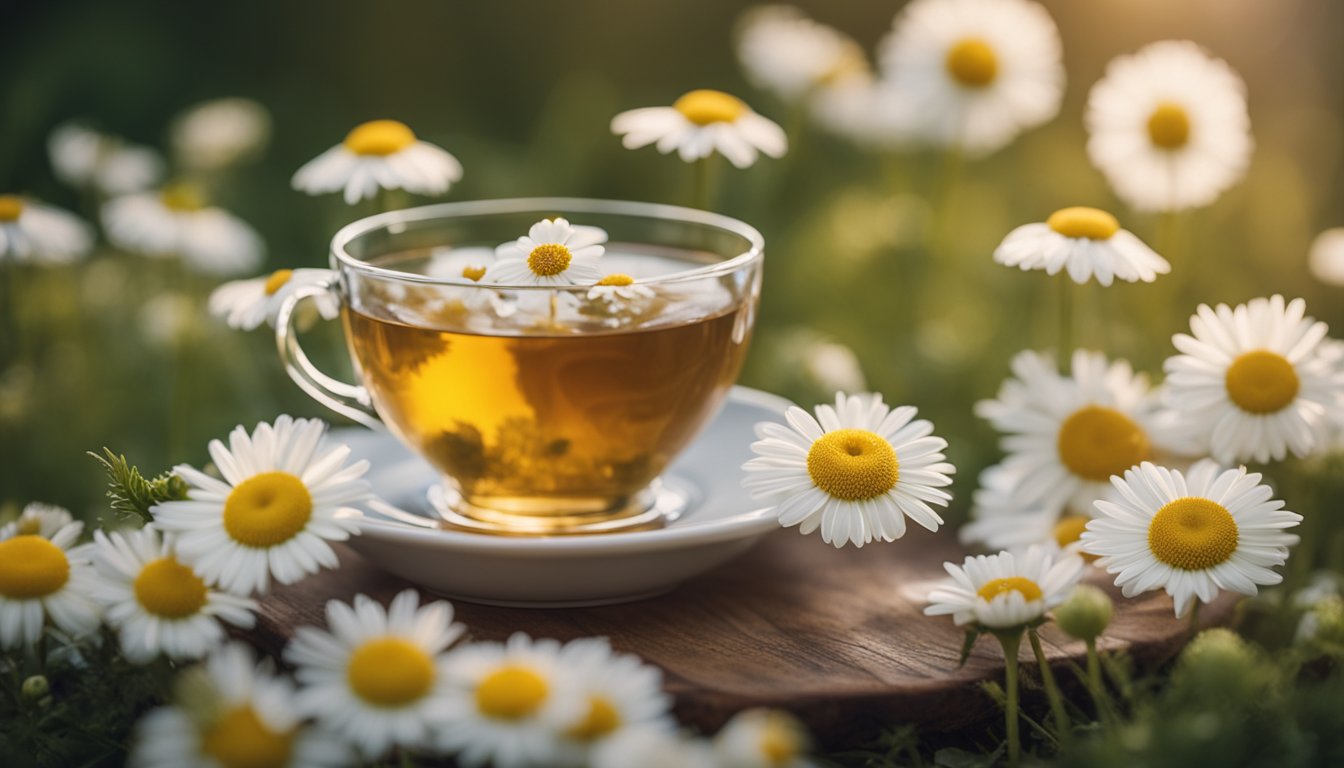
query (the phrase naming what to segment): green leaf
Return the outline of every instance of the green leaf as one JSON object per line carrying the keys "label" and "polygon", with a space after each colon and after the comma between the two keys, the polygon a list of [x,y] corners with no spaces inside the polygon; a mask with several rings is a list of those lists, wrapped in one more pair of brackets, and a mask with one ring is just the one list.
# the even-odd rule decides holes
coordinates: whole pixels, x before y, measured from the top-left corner
{"label": "green leaf", "polygon": [[153,519],[151,508],[161,502],[186,499],[188,487],[183,480],[170,472],[165,472],[150,480],[145,479],[139,469],[129,464],[126,458],[105,447],[102,454],[89,452],[90,456],[102,465],[108,477],[108,496],[112,510],[123,517],[137,518],[143,523],[150,523]]}
{"label": "green leaf", "polygon": [[983,632],[979,629],[973,626],[966,630],[963,643],[961,649],[958,664],[959,667],[964,665],[975,643]]}

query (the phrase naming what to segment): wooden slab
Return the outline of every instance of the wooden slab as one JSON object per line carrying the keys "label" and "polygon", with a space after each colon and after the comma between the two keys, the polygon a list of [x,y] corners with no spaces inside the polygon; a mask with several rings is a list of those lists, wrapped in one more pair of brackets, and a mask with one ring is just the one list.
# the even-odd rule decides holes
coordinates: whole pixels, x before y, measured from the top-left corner
{"label": "wooden slab", "polygon": [[[783,530],[769,536],[749,554],[662,597],[620,606],[550,610],[503,608],[456,602],[456,614],[475,639],[501,640],[517,630],[541,637],[607,636],[617,649],[637,654],[666,671],[666,689],[675,696],[681,722],[712,730],[742,708],[761,705],[786,708],[798,714],[822,737],[861,732],[883,724],[913,722],[933,731],[967,726],[995,712],[978,683],[1002,677],[1003,655],[993,638],[982,638],[963,667],[956,664],[963,635],[947,617],[925,617],[922,612],[926,591],[944,576],[941,563],[965,556],[950,533],[935,535],[916,530],[900,542],[838,551],[818,539]],[[259,626],[248,638],[275,654],[297,625],[323,623],[324,602],[362,592],[386,602],[407,583],[385,574],[347,548],[341,548],[342,567],[275,592],[263,601]],[[1118,614],[1101,644],[1103,648],[1126,648],[1142,664],[1152,666],[1172,657],[1187,638],[1188,622],[1175,619],[1170,599],[1156,592],[1128,601],[1111,588]],[[1049,656],[1081,661],[1084,649],[1049,624],[1041,634]],[[1226,595],[1199,613],[1204,625],[1230,622],[1236,598]],[[1090,568],[1089,581],[1109,588],[1105,574]],[[1031,656],[1029,646],[1023,642],[1023,662]]]}

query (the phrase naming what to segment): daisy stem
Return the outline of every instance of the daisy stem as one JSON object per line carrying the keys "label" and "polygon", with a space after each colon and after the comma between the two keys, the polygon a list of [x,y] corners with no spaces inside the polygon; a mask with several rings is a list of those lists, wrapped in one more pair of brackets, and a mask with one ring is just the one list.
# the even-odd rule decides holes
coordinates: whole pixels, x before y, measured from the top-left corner
{"label": "daisy stem", "polygon": [[1088,682],[1098,717],[1103,717],[1107,711],[1104,700],[1105,690],[1101,672],[1100,661],[1095,638],[1086,640],[1086,666]]}
{"label": "daisy stem", "polygon": [[1189,633],[1192,638],[1199,630],[1199,611],[1202,604],[1197,598],[1193,604],[1190,614]]}
{"label": "daisy stem", "polygon": [[1042,681],[1051,709],[1055,724],[1058,737],[1061,743],[1067,741],[1071,724],[1068,717],[1063,698],[1055,679],[1050,665],[1046,657],[1037,632],[1033,629],[1028,629],[1028,636],[1039,668]]}
{"label": "daisy stem", "polygon": [[709,162],[711,158],[707,156],[695,161],[692,165],[693,169],[693,188],[692,207],[709,211],[712,203],[711,175]]}
{"label": "daisy stem", "polygon": [[950,232],[953,206],[956,188],[961,176],[963,161],[962,152],[957,148],[951,148],[945,153],[932,217],[930,237],[933,255],[950,258],[953,252],[952,236]]}
{"label": "daisy stem", "polygon": [[1058,282],[1059,287],[1058,306],[1059,312],[1058,321],[1059,325],[1057,359],[1061,375],[1069,375],[1070,360],[1074,343],[1073,336],[1074,313],[1073,306],[1073,285],[1066,274],[1061,274],[1055,278]]}
{"label": "daisy stem", "polygon": [[1002,647],[1005,658],[1005,722],[1007,734],[1009,764],[1016,767],[1020,761],[1020,743],[1018,705],[1018,653],[1022,637],[1021,633],[996,633]]}

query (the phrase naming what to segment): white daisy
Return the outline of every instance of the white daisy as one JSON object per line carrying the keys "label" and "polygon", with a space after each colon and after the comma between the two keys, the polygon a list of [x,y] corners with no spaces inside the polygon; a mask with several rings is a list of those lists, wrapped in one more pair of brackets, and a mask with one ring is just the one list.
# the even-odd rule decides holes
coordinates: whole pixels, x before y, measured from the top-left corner
{"label": "white daisy", "polygon": [[1163,41],[1150,44],[1135,53],[1114,59],[1089,95],[1086,117],[1089,157],[1126,204],[1143,211],[1171,211],[1206,206],[1243,177],[1253,147],[1244,83],[1232,68],[1190,41]]}
{"label": "white daisy", "polygon": [[188,267],[206,274],[222,275],[246,272],[261,265],[265,248],[261,238],[252,227],[225,210],[207,205],[199,190],[187,184],[174,184],[156,192],[136,193],[112,199],[103,205],[102,218],[109,240],[119,248],[153,257],[180,256]]}
{"label": "white daisy", "polygon": [[590,768],[629,768],[634,765],[643,768],[722,768],[709,744],[701,739],[654,727],[645,727],[623,731],[597,747],[594,751]]}
{"label": "white daisy", "polygon": [[[208,306],[211,314],[224,319],[230,327],[245,330],[253,330],[265,322],[273,325],[280,307],[292,292],[299,287],[317,284],[331,284],[335,275],[330,269],[279,269],[267,276],[228,282],[218,287],[211,293]],[[333,319],[339,315],[340,307],[339,296],[329,291],[315,299],[317,308],[323,319]]]}
{"label": "white daisy", "polygon": [[1014,497],[1020,478],[1000,464],[988,468],[980,475],[979,486],[973,495],[973,518],[958,531],[958,539],[965,544],[977,544],[994,551],[1004,550],[1015,551],[1034,545],[1043,545],[1071,552],[1080,550],[1080,536],[1091,517],[1084,513],[1067,513],[1042,507],[1039,502],[1023,505]]}
{"label": "white daisy", "polygon": [[638,656],[614,652],[606,638],[581,638],[566,643],[559,652],[558,665],[567,671],[581,698],[586,699],[587,706],[579,708],[580,716],[562,731],[565,756],[560,762],[587,766],[592,750],[626,730],[649,728],[674,729],[676,723],[669,715],[673,699],[662,691],[662,673],[658,668],[644,663]]}
{"label": "white daisy", "polygon": [[1283,501],[1271,500],[1274,491],[1260,483],[1261,475],[1247,472],[1244,467],[1223,471],[1212,460],[1197,463],[1187,475],[1146,462],[1113,481],[1119,493],[1119,501],[1097,501],[1098,518],[1089,523],[1083,537],[1085,551],[1100,556],[1096,563],[1117,578],[1115,582],[1127,598],[1162,587],[1173,598],[1176,616],[1184,616],[1196,597],[1205,604],[1214,600],[1221,589],[1254,596],[1258,585],[1279,584],[1283,577],[1271,569],[1286,562],[1289,547],[1298,541],[1298,536],[1283,531],[1298,524],[1302,516],[1282,509]]}
{"label": "white daisy", "polygon": [[1313,241],[1309,249],[1308,265],[1313,275],[1318,280],[1329,285],[1344,286],[1344,227],[1337,227],[1322,231]]}
{"label": "white daisy", "polygon": [[1043,223],[1031,223],[1018,227],[1009,233],[993,254],[994,262],[1024,270],[1043,270],[1052,277],[1064,269],[1075,283],[1083,284],[1093,277],[1103,286],[1110,286],[1115,278],[1128,282],[1154,282],[1158,275],[1170,272],[1170,264],[1129,231],[1122,229],[1113,215],[1101,210],[1085,207],[1071,207],[1056,211]]}
{"label": "white daisy", "polygon": [[496,250],[497,261],[489,267],[482,280],[487,283],[510,285],[574,285],[597,282],[602,276],[596,263],[606,250],[601,244],[607,241],[607,233],[600,228],[588,226],[573,226],[563,217],[544,219],[532,225],[528,234],[498,246]]}
{"label": "white daisy", "polygon": [[1305,315],[1305,302],[1299,298],[1287,303],[1278,294],[1269,299],[1259,298],[1233,308],[1221,304],[1214,309],[1202,304],[1190,321],[1192,335],[1176,334],[1172,340],[1181,353],[1166,360],[1166,403],[1178,417],[1178,428],[1200,439],[1205,449],[1223,463],[1280,461],[1290,452],[1301,458],[1325,443],[1331,430],[1331,417],[1341,408],[1340,395],[1344,375],[1322,345],[1328,326]]}
{"label": "white daisy", "polygon": [[75,261],[87,255],[93,246],[93,231],[82,219],[61,209],[15,195],[0,195],[0,264],[7,262],[66,263]]}
{"label": "white daisy", "polygon": [[346,506],[370,498],[369,485],[362,477],[370,465],[364,460],[345,465],[351,448],[339,444],[319,453],[319,446],[327,427],[324,422],[281,415],[271,424],[259,423],[251,435],[240,425],[230,434],[229,446],[212,439],[208,451],[223,480],[217,479],[187,465],[178,465],[173,471],[189,485],[188,500],[165,502],[152,507],[155,528],[178,534],[177,554],[208,582],[240,595],[267,591],[272,577],[285,585],[326,568],[335,568],[339,562],[327,541],[341,541],[358,532],[359,510]]}
{"label": "white daisy", "polygon": [[159,154],[150,148],[129,144],[118,138],[103,134],[78,124],[65,124],[54,130],[48,141],[48,150],[55,175],[66,183],[79,188],[92,188],[105,195],[119,195],[142,191],[158,183],[164,175],[165,165]]}
{"label": "white daisy", "polygon": [[739,713],[726,723],[713,739],[714,752],[720,766],[724,768],[813,768],[819,764],[807,758],[811,740],[804,726],[793,716],[780,710],[750,709]]}
{"label": "white daisy", "polygon": [[445,248],[435,252],[424,273],[437,279],[456,281],[475,284],[480,282],[485,276],[489,268],[496,260],[495,249],[484,247],[466,247],[462,248]]}
{"label": "white daisy", "polygon": [[604,276],[593,285],[586,294],[587,299],[591,301],[600,301],[610,305],[616,305],[626,302],[633,302],[651,299],[655,296],[654,291],[647,286],[637,283],[632,276],[622,273],[613,273]]}
{"label": "white daisy", "polygon": [[271,131],[271,118],[265,107],[253,100],[242,98],[221,98],[195,105],[175,118],[170,129],[170,137],[176,157],[185,167],[209,170],[224,168],[259,155],[269,140]]}
{"label": "white daisy", "polygon": [[920,134],[934,144],[960,148],[974,155],[988,154],[1006,145],[1021,132],[1051,120],[1059,111],[1065,80],[1060,39],[1054,22],[1043,6],[1029,0],[914,0],[897,15],[892,33],[880,45],[879,55],[884,75],[894,91],[908,101],[908,114],[916,120]]}
{"label": "white daisy", "polygon": [[865,71],[869,68],[863,51],[855,41],[832,27],[814,21],[792,6],[768,5],[749,9],[740,20],[736,52],[748,79],[755,86],[774,93],[786,101],[795,102],[815,94],[818,90],[857,71]]}
{"label": "white daisy", "polygon": [[352,757],[340,738],[305,725],[296,709],[294,685],[276,674],[268,660],[258,665],[249,646],[234,642],[217,649],[202,665],[181,674],[176,701],[148,712],[136,725],[134,739],[127,761],[132,768],[242,768],[337,768],[352,764]]}
{"label": "white daisy", "polygon": [[73,517],[69,511],[58,506],[37,502],[33,502],[26,505],[18,518],[0,527],[0,541],[20,535],[34,535],[49,539],[61,529],[73,522]]}
{"label": "white daisy", "polygon": [[0,650],[36,644],[48,619],[58,628],[74,637],[96,630],[100,621],[100,611],[90,596],[95,581],[86,546],[70,548],[82,531],[82,523],[67,523],[49,537],[6,530],[0,533]]}
{"label": "white daisy", "polygon": [[421,749],[447,725],[444,718],[450,704],[450,655],[444,652],[464,633],[463,626],[452,622],[452,605],[440,600],[420,607],[416,591],[409,589],[398,594],[385,611],[379,603],[362,594],[355,597],[353,606],[334,600],[326,604],[327,631],[309,627],[299,628],[283,654],[287,663],[294,665],[301,688],[296,703],[298,709],[352,744],[366,760],[375,760],[393,747]]}
{"label": "white daisy", "polygon": [[738,168],[746,168],[755,163],[760,152],[777,159],[787,152],[787,137],[780,126],[755,112],[741,100],[725,92],[699,88],[682,95],[669,107],[641,108],[620,113],[611,120],[611,130],[622,137],[622,144],[628,149],[637,149],[653,143],[662,155],[676,150],[683,161],[692,162],[705,158],[717,151]]}
{"label": "white daisy", "polygon": [[573,670],[563,665],[560,642],[548,639],[533,640],[523,633],[514,633],[506,643],[477,643],[459,648],[450,656],[446,673],[450,687],[449,700],[443,712],[447,722],[436,732],[436,743],[464,766],[492,765],[496,768],[515,768],[548,764],[548,758],[564,750],[562,733],[582,721],[591,710]]}
{"label": "white daisy", "polygon": [[850,542],[859,547],[875,539],[892,542],[906,534],[906,517],[933,532],[944,522],[931,505],[945,506],[952,496],[941,488],[950,484],[954,467],[943,459],[946,440],[932,435],[933,425],[925,420],[913,420],[918,410],[908,405],[891,410],[877,394],[847,396],[837,392],[835,406],[818,405],[815,418],[801,407],[790,407],[785,416],[791,427],[769,422],[756,425],[757,440],[751,448],[758,455],[744,464],[744,483],[754,497],[777,500],[776,513],[782,526],[798,526],[805,535],[820,528],[823,540],[839,548]]}
{"label": "white daisy", "polygon": [[103,606],[108,623],[118,631],[123,655],[134,663],[147,663],[162,654],[175,661],[200,659],[224,640],[224,622],[237,627],[252,628],[257,605],[254,601],[212,589],[202,578],[176,558],[171,541],[162,539],[152,527],[126,533],[96,531],[92,558],[99,577],[91,596]]}
{"label": "white daisy", "polygon": [[953,582],[934,589],[929,595],[925,615],[950,615],[958,626],[972,623],[995,631],[1033,625],[1044,619],[1046,612],[1063,602],[1078,582],[1083,568],[1083,559],[1071,554],[1057,554],[1047,547],[1034,546],[1021,553],[1000,552],[994,555],[968,556],[961,567],[949,562],[943,565]]}
{"label": "white daisy", "polygon": [[342,143],[326,151],[300,168],[293,176],[292,184],[295,189],[315,195],[343,190],[344,201],[351,205],[375,196],[380,189],[403,189],[413,194],[436,195],[446,193],[451,185],[461,179],[464,169],[455,157],[438,146],[419,140],[409,127],[395,120],[376,120],[363,123],[351,130]]}

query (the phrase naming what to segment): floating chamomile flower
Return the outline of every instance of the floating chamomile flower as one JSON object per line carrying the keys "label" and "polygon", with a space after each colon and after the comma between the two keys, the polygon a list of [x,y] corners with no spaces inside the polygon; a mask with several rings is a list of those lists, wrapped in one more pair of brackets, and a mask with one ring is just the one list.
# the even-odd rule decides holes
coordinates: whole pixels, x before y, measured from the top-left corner
{"label": "floating chamomile flower", "polygon": [[165,165],[158,153],[149,148],[129,144],[118,138],[103,134],[79,124],[65,124],[55,129],[49,138],[48,147],[51,163],[57,177],[66,183],[79,188],[92,188],[105,195],[119,195],[142,191],[151,187],[162,179]]}
{"label": "floating chamomile flower", "polygon": [[92,247],[93,239],[91,228],[80,218],[63,210],[18,195],[0,195],[0,262],[69,263],[86,256]]}
{"label": "floating chamomile flower", "polygon": [[1223,61],[1212,57],[1190,41],[1161,41],[1112,61],[1089,95],[1086,117],[1089,157],[1124,202],[1141,211],[1172,211],[1206,206],[1242,178],[1253,148],[1244,84],[1235,71]]}
{"label": "floating chamomile flower", "polygon": [[1046,612],[1063,602],[1079,581],[1083,566],[1083,560],[1075,555],[1057,553],[1045,547],[1034,546],[1020,553],[1001,552],[994,555],[968,556],[960,567],[950,562],[943,564],[953,582],[936,588],[929,595],[925,615],[951,615],[957,625],[974,624],[990,630],[1003,630],[1035,625],[1044,619]]}
{"label": "floating chamomile flower", "polygon": [[1031,0],[914,0],[896,18],[893,31],[880,47],[882,69],[893,90],[908,102],[906,114],[914,120],[918,133],[934,144],[958,148],[979,156],[1007,146],[1020,132],[1045,123],[1059,112],[1065,77],[1059,33],[1047,10]]}
{"label": "floating chamomile flower", "polygon": [[208,582],[240,595],[268,591],[271,577],[286,585],[325,568],[335,568],[339,562],[327,541],[341,541],[358,532],[359,510],[346,506],[370,498],[368,482],[361,478],[369,469],[367,460],[345,465],[351,451],[347,445],[336,445],[318,453],[327,425],[318,419],[295,419],[283,414],[272,424],[259,423],[251,435],[240,425],[230,435],[229,446],[212,439],[208,452],[224,480],[217,479],[184,464],[173,469],[190,487],[187,500],[162,502],[152,508],[156,528],[177,534],[177,554]]}
{"label": "floating chamomile flower", "polygon": [[480,283],[497,258],[495,249],[485,247],[448,248],[435,253],[425,271],[428,276],[438,279],[449,280],[467,283]]}
{"label": "floating chamomile flower", "polygon": [[1105,211],[1086,207],[1071,207],[1056,211],[1044,222],[1023,225],[1011,231],[994,252],[994,262],[1024,270],[1042,270],[1053,276],[1064,270],[1075,283],[1083,284],[1093,277],[1103,286],[1110,286],[1116,278],[1128,282],[1154,282],[1158,275],[1170,272],[1170,264],[1130,232],[1121,228],[1115,217]]}
{"label": "floating chamomile flower", "polygon": [[1199,438],[1210,454],[1223,463],[1281,460],[1289,453],[1302,458],[1325,443],[1342,404],[1340,396],[1344,375],[1322,343],[1328,330],[1326,324],[1305,316],[1305,302],[1299,298],[1287,303],[1279,294],[1268,299],[1258,298],[1234,308],[1221,304],[1214,309],[1202,304],[1190,321],[1192,335],[1176,334],[1172,342],[1181,353],[1166,360],[1165,401],[1178,418],[1177,428]]}
{"label": "floating chamomile flower", "polygon": [[1309,269],[1316,279],[1329,285],[1344,286],[1344,227],[1336,227],[1321,232],[1313,241],[1310,248],[1308,260]]}
{"label": "floating chamomile flower", "polygon": [[208,205],[200,189],[185,183],[175,183],[155,192],[136,193],[112,199],[102,206],[102,219],[110,241],[119,248],[153,257],[181,257],[188,267],[205,274],[224,275],[246,272],[259,266],[263,259],[264,245],[256,230],[226,210]]}
{"label": "floating chamomile flower", "polygon": [[34,535],[49,539],[67,525],[73,522],[73,517],[69,511],[58,506],[37,502],[33,502],[26,505],[17,519],[0,527],[0,541],[20,535]]}
{"label": "floating chamomile flower", "polygon": [[127,764],[133,768],[182,768],[189,765],[210,768],[337,768],[352,764],[352,757],[340,739],[304,724],[295,707],[294,684],[275,674],[269,660],[258,664],[251,649],[242,643],[230,643],[216,650],[203,664],[181,674],[174,702],[150,711],[137,724]]}
{"label": "floating chamomile flower", "polygon": [[932,436],[933,425],[925,420],[913,420],[918,410],[908,405],[891,410],[877,394],[852,395],[837,393],[835,406],[818,405],[815,418],[801,407],[791,407],[785,415],[790,426],[767,422],[756,425],[759,440],[751,445],[756,457],[744,464],[744,483],[754,497],[777,500],[776,514],[782,527],[798,526],[805,535],[820,528],[822,539],[838,548],[850,542],[859,547],[874,540],[894,541],[906,534],[906,517],[933,532],[944,522],[931,505],[945,506],[952,496],[941,488],[950,485],[954,467],[944,460],[945,439]]}
{"label": "floating chamomile flower", "polygon": [[1273,490],[1260,482],[1261,476],[1239,468],[1224,471],[1212,461],[1200,461],[1186,475],[1146,462],[1112,481],[1119,492],[1118,501],[1097,501],[1098,518],[1089,523],[1083,537],[1085,551],[1100,556],[1096,564],[1116,576],[1116,584],[1127,598],[1162,587],[1173,599],[1176,616],[1184,616],[1196,598],[1208,604],[1222,589],[1255,596],[1258,585],[1279,584],[1283,577],[1271,569],[1287,561],[1289,547],[1299,541],[1296,535],[1283,532],[1301,521],[1301,515],[1283,510],[1283,501],[1272,500]]}
{"label": "floating chamomile flower", "polygon": [[99,578],[91,596],[103,606],[108,623],[118,630],[123,655],[134,663],[147,663],[162,654],[175,661],[200,659],[224,639],[223,622],[246,629],[254,626],[256,603],[250,599],[221,592],[212,588],[192,568],[177,560],[170,540],[162,539],[156,530],[148,527],[125,533],[96,531],[92,556]]}
{"label": "floating chamomile flower", "polygon": [[446,670],[450,691],[443,713],[447,721],[436,733],[436,745],[450,752],[464,766],[492,765],[496,768],[517,768],[547,764],[549,758],[561,751],[564,731],[586,723],[586,717],[592,713],[591,700],[575,678],[577,671],[564,666],[560,643],[550,639],[533,640],[523,633],[514,633],[506,643],[478,643],[459,648],[450,655]]}
{"label": "floating chamomile flower", "polygon": [[856,42],[836,29],[809,18],[793,6],[769,5],[749,9],[740,20],[736,52],[748,79],[755,86],[772,92],[789,102],[799,101],[820,89],[855,72],[868,71],[866,56]]}
{"label": "floating chamomile flower", "polygon": [[221,98],[195,105],[175,118],[171,127],[171,140],[176,157],[185,167],[209,170],[224,168],[254,157],[261,153],[269,139],[271,130],[271,118],[265,107],[253,100],[242,98]]}
{"label": "floating chamomile flower", "polygon": [[593,749],[629,729],[656,728],[672,730],[676,724],[669,714],[673,699],[662,691],[662,673],[657,667],[646,664],[636,655],[615,653],[606,638],[580,638],[567,643],[561,648],[557,664],[566,671],[588,706],[579,708],[579,718],[562,730],[565,763],[587,765]]}
{"label": "floating chamomile flower", "polygon": [[295,189],[315,195],[343,190],[343,200],[352,206],[365,198],[372,198],[382,189],[401,189],[414,194],[439,195],[447,192],[451,185],[461,179],[464,170],[455,156],[435,145],[419,140],[409,127],[395,120],[375,120],[363,123],[351,130],[342,143],[328,150],[303,166],[293,175],[292,184]]}
{"label": "floating chamomile flower", "polygon": [[[335,275],[330,269],[279,269],[267,276],[228,282],[218,287],[211,293],[208,306],[211,314],[224,319],[230,327],[245,330],[253,330],[265,322],[273,325],[280,307],[293,291],[301,286],[331,284]],[[317,309],[324,319],[333,319],[339,315],[339,297],[330,291],[316,298]]]}
{"label": "floating chamomile flower", "polygon": [[755,112],[739,98],[718,90],[698,89],[682,95],[669,107],[641,108],[620,113],[611,120],[611,130],[622,137],[622,144],[628,149],[637,149],[653,143],[661,154],[668,154],[675,150],[683,161],[692,162],[705,158],[717,151],[738,168],[746,168],[755,163],[760,152],[777,159],[787,152],[787,138],[779,125]]}
{"label": "floating chamomile flower", "polygon": [[453,606],[440,600],[420,606],[416,591],[408,589],[398,594],[386,609],[365,595],[356,595],[352,606],[335,600],[326,603],[327,631],[302,626],[284,652],[286,662],[295,666],[301,688],[296,703],[300,711],[317,718],[319,724],[349,741],[367,761],[375,760],[393,747],[412,749],[425,747],[447,724],[444,719],[450,703],[449,647],[464,633],[463,626],[452,622]]}
{"label": "floating chamomile flower", "polygon": [[82,532],[82,523],[67,523],[49,537],[6,530],[0,534],[0,650],[36,644],[48,619],[58,628],[74,637],[96,630],[100,621],[100,610],[90,597],[95,579],[88,558],[87,546],[71,547]]}
{"label": "floating chamomile flower", "polygon": [[487,283],[510,285],[532,285],[547,286],[578,285],[597,282],[602,276],[597,264],[605,249],[601,244],[607,241],[607,233],[599,227],[571,225],[564,217],[541,220],[531,226],[528,234],[496,247],[497,261],[488,268],[481,280]]}
{"label": "floating chamomile flower", "polygon": [[711,747],[705,740],[657,727],[642,727],[623,731],[594,750],[590,768],[628,768],[633,765],[642,768],[726,768],[716,758]]}
{"label": "floating chamomile flower", "polygon": [[814,768],[818,764],[807,758],[811,740],[804,726],[795,717],[781,710],[751,709],[739,713],[726,723],[713,739],[713,748],[718,764],[727,768]]}
{"label": "floating chamomile flower", "polygon": [[620,273],[614,273],[601,277],[587,293],[587,299],[591,301],[600,301],[613,305],[626,302],[651,299],[655,295],[652,289],[644,285],[638,284],[631,275]]}

